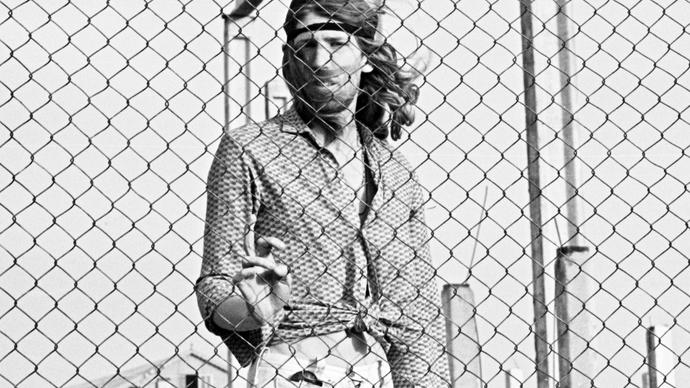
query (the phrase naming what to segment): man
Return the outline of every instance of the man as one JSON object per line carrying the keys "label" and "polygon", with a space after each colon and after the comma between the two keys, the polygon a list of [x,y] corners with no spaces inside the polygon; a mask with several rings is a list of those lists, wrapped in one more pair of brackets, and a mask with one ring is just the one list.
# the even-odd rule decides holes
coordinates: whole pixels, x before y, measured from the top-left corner
{"label": "man", "polygon": [[366,0],[293,0],[284,26],[287,38],[283,51],[283,74],[294,98],[291,110],[268,121],[228,131],[221,141],[208,178],[208,202],[203,265],[196,288],[201,311],[209,330],[221,336],[243,367],[250,365],[249,387],[333,386],[338,387],[448,387],[444,324],[428,248],[429,235],[423,216],[424,195],[404,157],[387,143],[387,137],[399,138],[402,125],[411,124],[418,91],[412,82],[416,74],[401,70],[394,49],[377,36],[379,9]]}

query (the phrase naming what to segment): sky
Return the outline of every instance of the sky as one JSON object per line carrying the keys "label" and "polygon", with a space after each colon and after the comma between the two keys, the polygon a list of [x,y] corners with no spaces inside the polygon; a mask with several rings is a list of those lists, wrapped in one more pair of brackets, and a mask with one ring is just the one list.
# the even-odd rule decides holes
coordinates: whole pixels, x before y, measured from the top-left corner
{"label": "sky", "polygon": [[[0,386],[59,386],[82,381],[74,373],[93,378],[174,355],[192,347],[211,356],[218,343],[201,324],[192,288],[201,264],[206,175],[223,127],[223,23],[220,14],[232,10],[231,2],[115,1],[30,2],[4,1],[0,11],[0,309]],[[572,1],[568,3],[571,37],[569,41],[581,241],[592,253],[583,267],[590,291],[587,308],[591,313],[598,386],[641,387],[646,326],[670,325],[661,342],[684,361],[690,349],[690,274],[689,268],[690,171],[688,126],[689,76],[690,6],[685,2]],[[419,10],[399,7],[405,22],[394,38],[403,51],[410,49],[420,35],[431,59],[421,84],[417,122],[397,144],[410,160],[429,195],[427,222],[434,231],[431,247],[441,284],[467,281],[474,290],[484,379],[493,388],[505,387],[502,369],[519,367],[525,387],[534,387],[530,239],[519,2],[506,0],[457,2],[440,0],[422,2]],[[561,107],[556,10],[553,2],[538,0],[533,3],[544,244],[549,340],[554,341],[553,271],[556,249],[568,240],[565,207]],[[281,61],[283,2],[264,3],[257,16],[229,29],[232,36],[240,31],[248,39],[230,43],[229,87],[231,127],[247,122],[247,106],[254,120],[264,120],[266,84],[272,96],[285,95],[275,66]],[[688,363],[675,367],[676,382],[690,379]],[[246,62],[245,45],[249,47],[250,66],[238,66]],[[246,90],[246,72],[252,81]]]}

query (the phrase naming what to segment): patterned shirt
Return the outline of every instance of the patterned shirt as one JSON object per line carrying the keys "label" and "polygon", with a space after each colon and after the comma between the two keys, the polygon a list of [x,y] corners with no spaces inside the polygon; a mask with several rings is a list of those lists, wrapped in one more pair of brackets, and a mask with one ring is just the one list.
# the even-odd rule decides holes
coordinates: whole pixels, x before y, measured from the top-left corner
{"label": "patterned shirt", "polygon": [[[222,138],[210,171],[207,184],[208,197],[203,262],[196,289],[200,309],[208,330],[221,336],[241,365],[246,366],[258,356],[262,347],[281,342],[292,342],[310,336],[322,335],[362,326],[383,345],[390,363],[395,387],[448,387],[448,363],[445,352],[445,321],[428,249],[429,231],[425,224],[423,212],[424,194],[405,158],[385,141],[369,137],[363,141],[364,160],[375,187],[366,216],[360,218],[360,202],[355,193],[341,178],[336,160],[330,152],[318,146],[309,128],[293,109],[261,123],[230,130]],[[235,292],[231,277],[241,269],[241,258],[244,254],[244,233],[253,213],[256,236],[273,236],[281,239],[287,247],[274,253],[275,259],[288,265],[293,276],[290,304],[284,308],[278,324],[251,331],[240,332],[225,330],[214,323],[212,317],[216,307]]]}

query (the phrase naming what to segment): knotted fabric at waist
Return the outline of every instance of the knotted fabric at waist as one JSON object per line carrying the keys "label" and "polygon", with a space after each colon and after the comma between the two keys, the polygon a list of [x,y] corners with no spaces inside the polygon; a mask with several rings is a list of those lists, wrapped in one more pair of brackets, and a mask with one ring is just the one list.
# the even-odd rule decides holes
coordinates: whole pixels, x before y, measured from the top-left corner
{"label": "knotted fabric at waist", "polygon": [[268,342],[268,346],[284,343],[293,343],[308,337],[317,337],[339,332],[344,332],[354,334],[369,333],[387,352],[390,345],[385,336],[388,328],[380,321],[380,311],[378,305],[374,304],[366,307],[362,306],[358,309],[347,306],[343,307],[330,305],[298,304],[291,304],[285,311],[284,315],[277,326]]}

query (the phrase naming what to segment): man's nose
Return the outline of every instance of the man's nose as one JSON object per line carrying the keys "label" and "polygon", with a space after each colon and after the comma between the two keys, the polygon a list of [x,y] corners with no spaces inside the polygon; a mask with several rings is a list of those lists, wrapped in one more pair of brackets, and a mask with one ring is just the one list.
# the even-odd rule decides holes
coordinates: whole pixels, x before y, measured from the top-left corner
{"label": "man's nose", "polygon": [[315,70],[321,69],[330,62],[332,57],[331,52],[324,47],[319,45],[312,51],[312,57],[310,61],[310,67]]}

